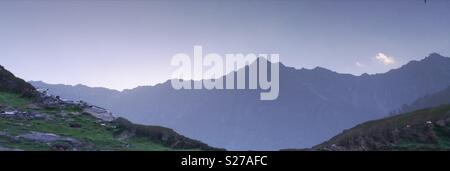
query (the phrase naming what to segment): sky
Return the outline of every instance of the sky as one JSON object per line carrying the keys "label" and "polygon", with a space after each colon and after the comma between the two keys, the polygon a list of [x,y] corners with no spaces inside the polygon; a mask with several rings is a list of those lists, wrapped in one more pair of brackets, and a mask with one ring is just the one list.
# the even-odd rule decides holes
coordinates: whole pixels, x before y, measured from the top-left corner
{"label": "sky", "polygon": [[0,5],[0,63],[16,75],[26,80],[41,80],[49,83],[80,84],[96,87],[105,87],[119,90],[160,83],[169,79],[176,68],[170,65],[171,57],[179,52],[193,55],[193,46],[202,45],[204,53],[217,53],[223,55],[230,53],[280,53],[280,61],[287,66],[310,69],[319,66],[341,73],[350,73],[356,75],[364,73],[382,73],[401,66],[411,60],[420,60],[434,51],[450,57],[450,0],[429,0],[425,5],[424,0],[261,0],[160,0],[1,0]]}

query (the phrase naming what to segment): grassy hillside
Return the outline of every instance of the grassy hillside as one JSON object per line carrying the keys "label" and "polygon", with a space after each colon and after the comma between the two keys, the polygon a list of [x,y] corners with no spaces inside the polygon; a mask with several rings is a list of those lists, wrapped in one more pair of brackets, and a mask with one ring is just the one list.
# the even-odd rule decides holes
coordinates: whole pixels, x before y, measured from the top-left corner
{"label": "grassy hillside", "polygon": [[450,150],[450,105],[440,105],[442,106],[419,110],[383,119],[366,122],[348,130],[334,137],[328,141],[313,148],[315,150]]}
{"label": "grassy hillside", "polygon": [[11,92],[18,94],[23,97],[35,97],[39,94],[38,93],[32,85],[19,78],[15,77],[14,74],[13,74],[0,65],[0,91]]}
{"label": "grassy hillside", "polygon": [[[186,138],[167,128],[160,127],[136,125],[122,118],[117,119],[111,122],[106,122],[85,113],[79,108],[74,107],[60,108],[49,108],[41,107],[35,103],[30,99],[23,97],[19,94],[6,92],[2,91],[0,95],[0,149],[15,150],[121,150],[212,150],[214,149],[200,142]],[[16,114],[6,113],[13,110]]]}

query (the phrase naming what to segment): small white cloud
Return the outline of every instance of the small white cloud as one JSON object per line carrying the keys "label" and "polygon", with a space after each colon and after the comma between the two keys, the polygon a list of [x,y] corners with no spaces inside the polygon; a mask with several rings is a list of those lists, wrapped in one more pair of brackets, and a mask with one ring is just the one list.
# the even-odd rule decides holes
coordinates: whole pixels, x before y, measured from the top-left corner
{"label": "small white cloud", "polygon": [[390,57],[383,53],[378,53],[375,57],[375,59],[379,61],[385,65],[390,65],[395,63],[395,61],[393,57]]}
{"label": "small white cloud", "polygon": [[367,66],[365,64],[358,62],[356,62],[355,65],[356,66],[360,68],[364,68]]}

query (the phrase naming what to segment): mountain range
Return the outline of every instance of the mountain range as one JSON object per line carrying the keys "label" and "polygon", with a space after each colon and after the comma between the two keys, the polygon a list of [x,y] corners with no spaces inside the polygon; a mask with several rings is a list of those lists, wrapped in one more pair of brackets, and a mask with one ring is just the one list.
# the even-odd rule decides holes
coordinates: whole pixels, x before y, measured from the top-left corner
{"label": "mountain range", "polygon": [[42,82],[29,82],[36,87],[47,89],[52,94],[71,99],[79,99],[108,109],[120,116],[142,124],[160,125],[172,128],[184,135],[198,139],[211,145],[233,150],[273,150],[291,148],[304,148],[311,147],[330,138],[345,130],[365,121],[382,118],[410,103],[421,97],[441,91],[450,86],[450,59],[434,52],[420,61],[411,61],[399,68],[380,74],[364,74],[359,76],[337,73],[327,69],[319,67],[312,69],[297,69],[280,64],[280,93],[278,99],[271,101],[259,101],[259,90],[174,90],[169,81],[153,86],[143,86],[132,89],[121,91],[112,90],[104,88],[93,88],[81,85],[74,86],[58,84],[49,84]]}

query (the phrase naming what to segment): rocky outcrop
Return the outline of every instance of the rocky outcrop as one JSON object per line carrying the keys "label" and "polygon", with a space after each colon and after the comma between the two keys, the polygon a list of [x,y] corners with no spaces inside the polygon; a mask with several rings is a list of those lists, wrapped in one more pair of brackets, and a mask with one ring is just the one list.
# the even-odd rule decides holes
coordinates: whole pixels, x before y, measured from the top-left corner
{"label": "rocky outcrop", "polygon": [[95,117],[104,121],[108,121],[109,122],[114,120],[115,118],[112,113],[105,109],[95,106],[90,106],[88,107],[84,107],[83,109],[83,113],[85,113]]}
{"label": "rocky outcrop", "polygon": [[103,121],[110,122],[114,120],[115,118],[112,113],[105,109],[97,106],[91,105],[85,102],[81,101],[76,101],[64,99],[61,99],[60,97],[48,94],[45,92],[40,92],[38,100],[36,100],[39,107],[50,109],[75,109],[79,110],[79,112],[87,114],[99,119]]}

